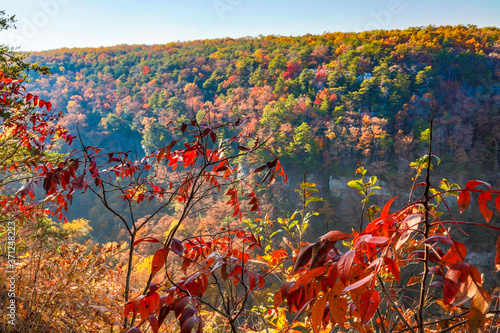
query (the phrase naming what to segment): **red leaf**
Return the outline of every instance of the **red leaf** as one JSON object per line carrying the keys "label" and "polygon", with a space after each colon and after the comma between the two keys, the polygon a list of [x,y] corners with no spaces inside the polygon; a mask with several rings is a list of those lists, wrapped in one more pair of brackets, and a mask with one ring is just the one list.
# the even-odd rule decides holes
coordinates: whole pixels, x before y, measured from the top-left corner
{"label": "red leaf", "polygon": [[348,275],[352,265],[353,260],[355,256],[355,254],[354,250],[349,250],[340,257],[338,263],[338,272],[339,278],[342,282],[345,286],[346,284]]}
{"label": "red leaf", "polygon": [[173,306],[172,306],[174,310],[175,313],[175,317],[179,317],[186,306],[189,302],[191,298],[186,296],[175,300]]}
{"label": "red leaf", "polygon": [[52,104],[50,102],[46,102],[45,104],[47,111],[50,111],[52,106]]}
{"label": "red leaf", "polygon": [[158,333],[159,326],[158,324],[158,320],[154,315],[150,315],[148,318],[148,319],[150,323],[151,329],[152,329],[154,333]]}
{"label": "red leaf", "polygon": [[399,267],[396,262],[392,259],[388,257],[384,257],[384,261],[387,266],[388,270],[390,271],[398,283],[401,284],[401,279]]}
{"label": "red leaf", "polygon": [[149,289],[148,294],[153,293],[160,288],[159,287],[156,283],[151,283],[149,287]]}
{"label": "red leaf", "polygon": [[304,246],[300,249],[299,254],[298,254],[293,267],[291,274],[293,275],[299,269],[306,265],[312,257],[312,251],[314,244],[315,243],[311,243]]}
{"label": "red leaf", "polygon": [[472,181],[468,181],[466,185],[466,189],[472,189],[480,185],[485,185],[490,189],[491,189],[491,185],[489,183],[482,181],[474,180],[470,180]]}
{"label": "red leaf", "polygon": [[380,217],[383,220],[387,218],[389,214],[389,210],[392,203],[397,197],[395,197],[393,198],[387,202],[382,210]]}
{"label": "red leaf", "polygon": [[182,326],[181,333],[191,333],[192,329],[194,325],[199,319],[198,317],[192,316],[185,320]]}
{"label": "red leaf", "polygon": [[258,288],[260,289],[264,287],[265,285],[265,280],[260,274],[256,273],[256,274],[258,278]]}
{"label": "red leaf", "polygon": [[371,244],[383,244],[387,243],[390,239],[388,237],[378,236],[372,236],[364,238],[364,242]]}
{"label": "red leaf", "polygon": [[498,195],[497,196],[495,202],[495,204],[496,208],[500,215],[500,194]]}
{"label": "red leaf", "polygon": [[470,271],[468,263],[462,261],[454,264],[449,268],[444,278],[443,297],[443,301],[446,305],[452,303],[459,290],[462,285],[466,283]]}
{"label": "red leaf", "polygon": [[276,157],[274,160],[266,163],[267,167],[270,169],[274,168],[277,164],[278,160]]}
{"label": "red leaf", "polygon": [[423,243],[434,243],[439,242],[447,244],[451,244],[453,243],[452,239],[448,236],[442,235],[434,235],[424,240]]}
{"label": "red leaf", "polygon": [[127,318],[130,313],[134,314],[136,310],[135,309],[135,300],[133,301],[131,301],[126,304],[124,310],[124,317]]}
{"label": "red leaf", "polygon": [[376,290],[372,289],[373,290],[367,290],[362,293],[360,298],[360,302],[359,311],[361,319],[361,324],[364,324],[370,320],[376,311],[380,303],[380,295]]}
{"label": "red leaf", "polygon": [[451,246],[447,253],[443,256],[442,255],[441,261],[440,259],[441,264],[449,266],[459,262],[464,261],[465,258],[467,253],[467,249],[465,245],[461,242],[455,241]]}
{"label": "red leaf", "polygon": [[493,215],[493,211],[488,209],[487,204],[488,201],[492,201],[493,200],[492,196],[490,192],[483,192],[479,195],[478,199],[479,207],[483,216],[488,224]]}
{"label": "red leaf", "polygon": [[436,275],[438,275],[443,276],[443,272],[441,268],[441,266],[437,266],[429,268],[429,274]]}
{"label": "red leaf", "polygon": [[465,211],[469,205],[471,197],[469,192],[467,191],[462,191],[459,195],[457,202],[460,214],[461,212],[462,214],[464,210]]}
{"label": "red leaf", "polygon": [[195,316],[196,312],[195,308],[194,308],[191,306],[184,308],[180,317],[179,318],[179,322],[181,326],[183,326],[187,319],[194,317],[196,318]]}
{"label": "red leaf", "polygon": [[154,276],[165,264],[166,258],[168,254],[169,250],[168,248],[162,248],[155,252],[155,253],[152,260],[151,274]]}
{"label": "red leaf", "polygon": [[238,144],[237,148],[242,151],[250,151],[250,149],[246,147],[239,145]]}
{"label": "red leaf", "polygon": [[134,246],[142,242],[146,242],[161,243],[163,243],[153,237],[148,237],[150,236],[143,238],[135,241],[133,244],[133,246]]}
{"label": "red leaf", "polygon": [[181,241],[175,238],[172,238],[171,247],[172,251],[180,256],[183,256],[183,245]]}
{"label": "red leaf", "polygon": [[254,170],[254,173],[257,173],[262,171],[266,169],[267,167],[267,165],[266,164],[262,164],[261,166]]}
{"label": "red leaf", "polygon": [[320,238],[321,241],[325,241],[336,242],[336,241],[346,239],[353,236],[352,234],[347,234],[340,231],[333,230],[324,235]]}
{"label": "red leaf", "polygon": [[310,267],[310,269],[313,269],[321,266],[324,265],[326,259],[331,249],[335,246],[335,242],[325,242],[321,241],[316,243],[313,247],[312,256]]}
{"label": "red leaf", "polygon": [[444,283],[441,281],[434,281],[428,285],[429,287],[442,288],[444,287]]}
{"label": "red leaf", "polygon": [[[168,307],[162,307],[160,311],[158,317],[158,326],[160,327],[165,319],[169,313],[170,312],[170,308]],[[161,297],[163,299],[166,295]]]}
{"label": "red leaf", "polygon": [[253,272],[249,272],[249,286],[251,292],[257,285],[255,276]]}
{"label": "red leaf", "polygon": [[217,136],[215,132],[211,131],[210,132],[210,138],[212,139],[213,143],[215,143],[217,138]]}
{"label": "red leaf", "polygon": [[343,291],[345,292],[356,289],[364,285],[369,282],[369,281],[375,277],[375,273],[372,273],[362,279],[357,281],[352,284],[351,284],[346,287],[345,287]]}

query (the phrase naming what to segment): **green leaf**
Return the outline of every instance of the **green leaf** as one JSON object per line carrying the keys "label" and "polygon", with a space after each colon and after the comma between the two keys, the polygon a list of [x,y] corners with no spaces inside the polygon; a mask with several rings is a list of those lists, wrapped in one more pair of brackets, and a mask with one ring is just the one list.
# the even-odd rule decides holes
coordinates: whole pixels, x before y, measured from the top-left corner
{"label": "green leaf", "polygon": [[293,222],[292,220],[290,224],[288,224],[288,228],[290,228],[290,229],[297,225],[298,224],[298,220],[294,220]]}
{"label": "green leaf", "polygon": [[360,182],[359,180],[351,180],[353,181],[349,181],[347,184],[349,187],[358,189],[359,190],[364,192],[365,189],[364,188]]}
{"label": "green leaf", "polygon": [[280,229],[276,231],[271,234],[270,237],[271,238],[277,234],[282,232],[284,230]]}
{"label": "green leaf", "polygon": [[308,206],[311,202],[324,201],[326,200],[318,197],[311,197],[306,200],[305,205]]}

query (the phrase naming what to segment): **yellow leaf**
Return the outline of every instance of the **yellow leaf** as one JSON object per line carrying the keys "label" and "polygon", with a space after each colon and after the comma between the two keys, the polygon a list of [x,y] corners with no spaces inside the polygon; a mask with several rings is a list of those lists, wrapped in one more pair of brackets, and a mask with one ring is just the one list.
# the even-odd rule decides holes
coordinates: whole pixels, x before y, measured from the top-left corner
{"label": "yellow leaf", "polygon": [[284,308],[280,308],[278,313],[278,317],[275,325],[278,330],[280,330],[287,327],[288,326],[288,322],[286,319],[286,311]]}

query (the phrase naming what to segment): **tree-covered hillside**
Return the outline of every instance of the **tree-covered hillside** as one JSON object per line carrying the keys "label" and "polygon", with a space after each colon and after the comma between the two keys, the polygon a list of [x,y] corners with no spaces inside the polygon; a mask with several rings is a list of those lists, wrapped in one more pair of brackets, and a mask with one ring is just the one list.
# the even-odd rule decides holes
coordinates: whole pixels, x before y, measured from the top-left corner
{"label": "tree-covered hillside", "polygon": [[[220,39],[152,46],[123,46],[95,49],[65,49],[32,54],[30,60],[50,67],[54,75],[45,78],[46,68],[31,63],[7,46],[0,47],[0,186],[2,257],[8,261],[0,270],[0,302],[8,310],[0,315],[0,332],[37,332],[268,332],[491,332],[498,330],[500,309],[497,272],[500,268],[500,194],[499,167],[500,129],[500,29],[469,26],[448,26],[359,33],[327,33],[317,36]],[[9,28],[15,19],[0,11],[0,31]],[[26,83],[33,70],[37,80]]]}
{"label": "tree-covered hillside", "polygon": [[148,153],[163,146],[172,138],[171,129],[166,127],[169,122],[207,113],[212,119],[221,120],[249,117],[245,130],[266,135],[274,133],[272,144],[285,166],[299,174],[308,169],[321,168],[325,175],[351,173],[358,160],[375,174],[407,168],[409,162],[423,154],[428,138],[429,90],[435,94],[435,133],[436,153],[460,181],[467,175],[480,176],[491,171],[498,172],[500,136],[500,29],[469,26],[431,26],[401,30],[354,33],[329,33],[296,37],[262,36],[251,38],[206,40],[150,46],[142,45],[87,49],[63,49],[32,54],[31,60],[49,66],[54,74],[49,78],[44,77],[29,87],[52,101],[68,115],[65,120],[66,125],[75,130],[77,122],[86,141],[121,150],[140,149],[139,143]]}

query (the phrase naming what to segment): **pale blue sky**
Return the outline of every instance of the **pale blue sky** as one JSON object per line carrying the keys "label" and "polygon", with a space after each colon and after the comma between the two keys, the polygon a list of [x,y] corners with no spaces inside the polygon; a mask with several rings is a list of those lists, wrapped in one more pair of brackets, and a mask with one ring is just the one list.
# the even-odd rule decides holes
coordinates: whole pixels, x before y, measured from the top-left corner
{"label": "pale blue sky", "polygon": [[17,30],[0,32],[0,43],[16,46],[25,51],[32,51],[68,47],[95,47],[122,44],[157,44],[198,39],[267,35],[285,35],[320,34],[324,32],[406,28],[410,26],[472,24],[480,26],[500,26],[500,0],[352,0],[311,0],[307,1],[289,0],[85,0],[0,0],[0,9],[16,15],[18,21]]}

